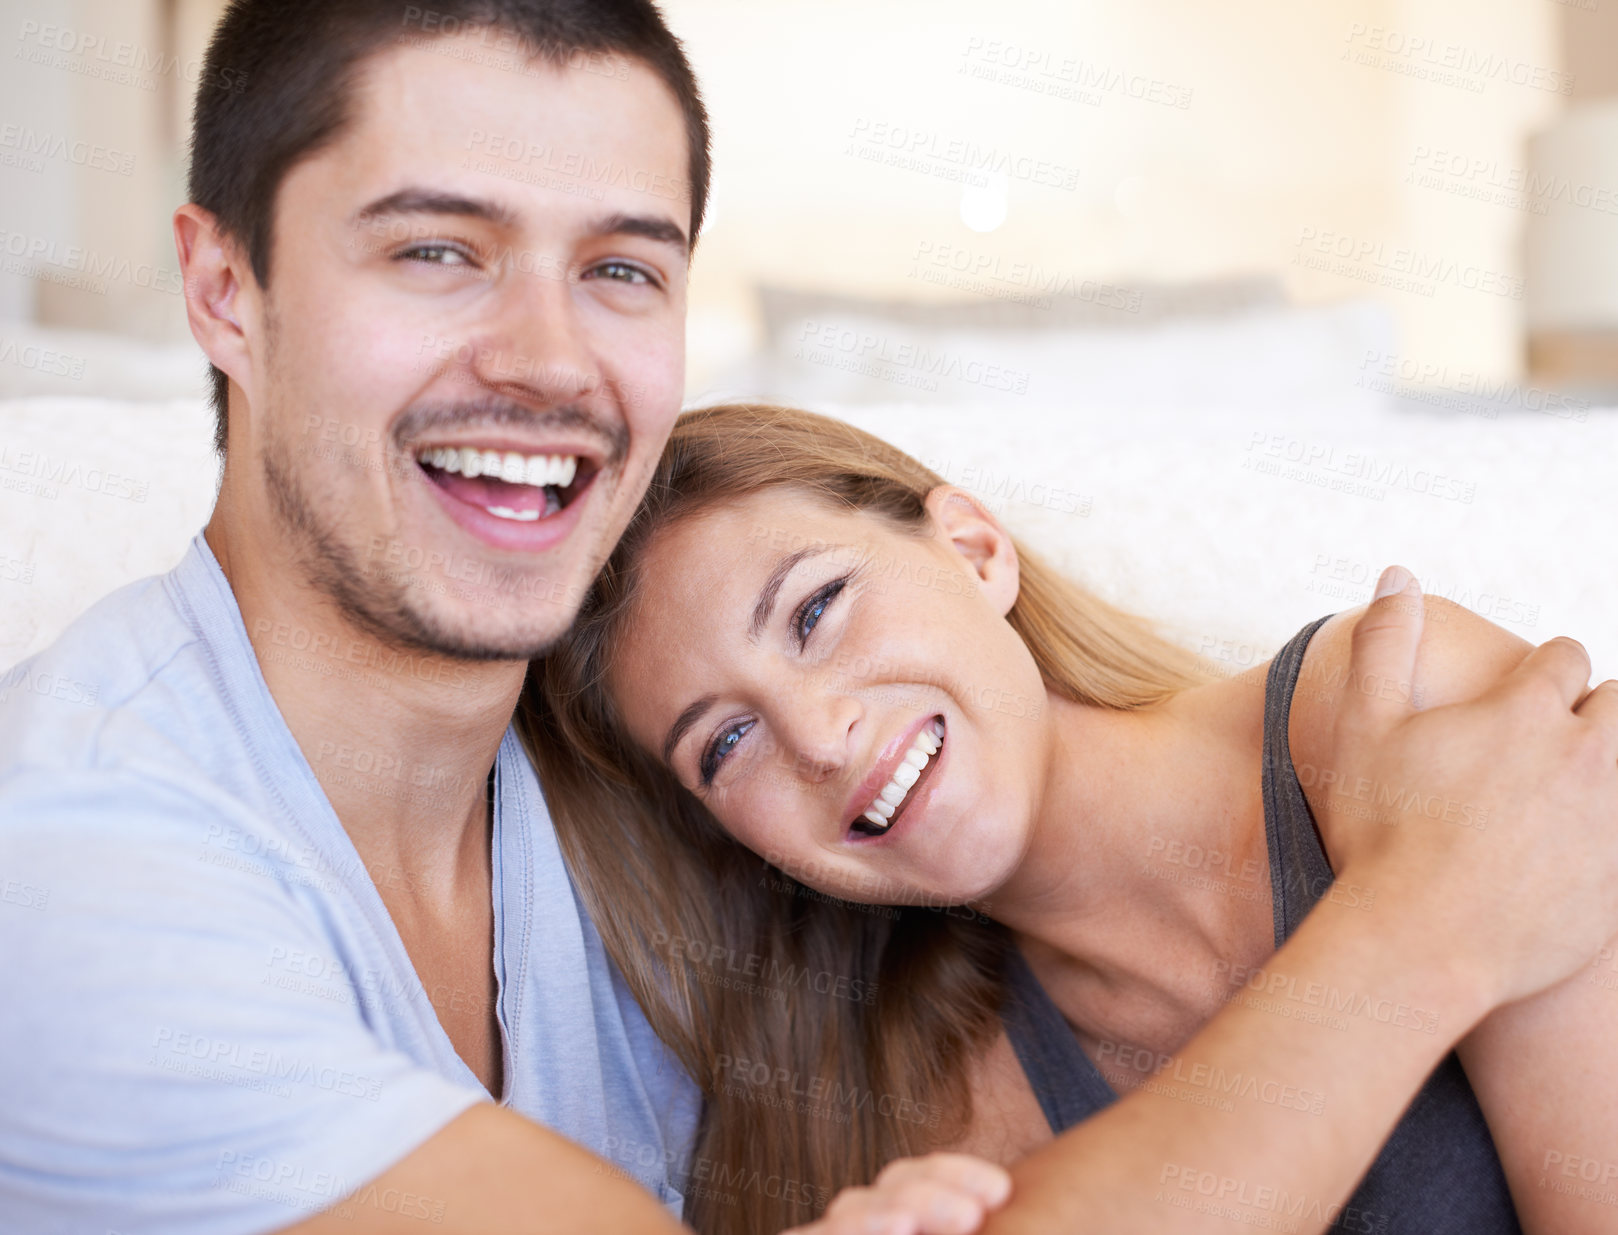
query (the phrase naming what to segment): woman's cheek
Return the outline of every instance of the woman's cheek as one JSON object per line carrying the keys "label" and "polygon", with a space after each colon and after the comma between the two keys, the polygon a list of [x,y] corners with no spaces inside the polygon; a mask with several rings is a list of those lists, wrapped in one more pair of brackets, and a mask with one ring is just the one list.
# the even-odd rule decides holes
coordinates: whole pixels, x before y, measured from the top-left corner
{"label": "woman's cheek", "polygon": [[771,775],[769,771],[755,767],[742,770],[745,783],[738,785],[734,810],[737,823],[732,832],[754,851],[789,852],[792,829],[778,790],[768,783]]}

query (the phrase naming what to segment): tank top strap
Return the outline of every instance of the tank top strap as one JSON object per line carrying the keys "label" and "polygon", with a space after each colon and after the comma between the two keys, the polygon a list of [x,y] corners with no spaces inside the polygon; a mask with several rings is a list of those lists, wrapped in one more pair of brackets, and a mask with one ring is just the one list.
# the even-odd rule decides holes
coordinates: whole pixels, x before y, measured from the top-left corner
{"label": "tank top strap", "polygon": [[1036,978],[1019,948],[1013,943],[1005,958],[1006,996],[1001,1015],[1006,1032],[1031,1087],[1053,1131],[1061,1132],[1111,1104],[1118,1096],[1086,1054],[1071,1027]]}
{"label": "tank top strap", "polygon": [[[1289,750],[1289,717],[1307,646],[1329,615],[1307,625],[1276,653],[1267,674],[1263,719],[1262,794],[1271,879],[1275,946],[1280,949],[1335,878]],[[1315,769],[1304,770],[1312,784]]]}

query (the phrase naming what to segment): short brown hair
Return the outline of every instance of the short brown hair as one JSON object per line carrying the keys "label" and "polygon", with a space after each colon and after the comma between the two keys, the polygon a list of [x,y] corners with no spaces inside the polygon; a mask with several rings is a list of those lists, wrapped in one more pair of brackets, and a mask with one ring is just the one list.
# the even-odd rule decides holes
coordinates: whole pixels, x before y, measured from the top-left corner
{"label": "short brown hair", "polygon": [[[259,286],[268,287],[276,194],[289,169],[343,132],[356,66],[402,36],[445,37],[465,30],[495,30],[515,36],[526,54],[563,65],[578,54],[616,54],[642,61],[672,90],[685,119],[691,199],[690,236],[694,244],[703,218],[710,177],[710,143],[707,116],[694,75],[682,47],[651,0],[430,0],[427,6],[391,0],[232,0],[211,39],[194,110],[188,192],[190,200],[213,213],[224,233],[243,244]],[[228,378],[212,367],[216,449],[223,455],[226,442]]]}

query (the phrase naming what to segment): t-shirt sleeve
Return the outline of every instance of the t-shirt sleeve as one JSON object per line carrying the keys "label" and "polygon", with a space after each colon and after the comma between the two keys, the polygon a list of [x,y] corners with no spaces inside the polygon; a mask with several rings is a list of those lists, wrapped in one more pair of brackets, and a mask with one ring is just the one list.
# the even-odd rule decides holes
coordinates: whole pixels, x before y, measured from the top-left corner
{"label": "t-shirt sleeve", "polygon": [[125,1235],[240,1235],[277,1230],[338,1204],[410,1206],[410,1216],[433,1219],[431,1198],[375,1194],[366,1184],[486,1095],[445,1079],[382,1042],[345,985],[289,979],[288,957],[314,957],[340,973],[343,960],[341,914],[323,920],[317,898],[207,842],[229,828],[250,834],[264,830],[234,803],[130,777],[91,773],[66,786],[32,772],[0,786],[0,1194],[7,1230]]}

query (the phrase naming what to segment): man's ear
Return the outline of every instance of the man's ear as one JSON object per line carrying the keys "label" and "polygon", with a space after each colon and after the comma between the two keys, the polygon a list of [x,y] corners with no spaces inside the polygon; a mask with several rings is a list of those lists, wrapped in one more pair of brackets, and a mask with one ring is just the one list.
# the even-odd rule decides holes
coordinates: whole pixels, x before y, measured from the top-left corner
{"label": "man's ear", "polygon": [[251,390],[251,351],[247,330],[257,325],[257,284],[239,247],[222,234],[212,213],[189,203],[178,208],[172,219],[190,330],[208,359],[242,389]]}
{"label": "man's ear", "polygon": [[1016,549],[1009,534],[971,493],[952,485],[942,485],[933,489],[925,498],[925,506],[938,535],[964,562],[977,579],[981,591],[1002,615],[1008,614],[1019,594],[1019,568]]}

